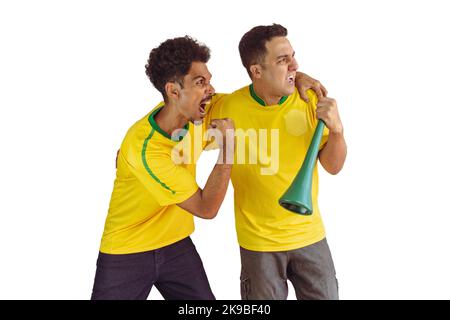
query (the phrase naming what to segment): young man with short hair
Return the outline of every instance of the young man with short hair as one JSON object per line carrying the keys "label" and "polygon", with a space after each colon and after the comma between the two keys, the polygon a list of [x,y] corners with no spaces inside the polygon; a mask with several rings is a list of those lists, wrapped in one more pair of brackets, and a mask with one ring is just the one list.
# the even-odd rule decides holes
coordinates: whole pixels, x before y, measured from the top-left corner
{"label": "young man with short hair", "polygon": [[[241,294],[243,299],[287,299],[287,278],[292,282],[298,299],[338,299],[338,288],[333,261],[325,237],[325,232],[318,205],[318,178],[317,165],[314,169],[312,187],[313,214],[309,216],[294,214],[279,205],[278,200],[287,189],[300,169],[319,118],[323,120],[326,126],[320,146],[319,159],[325,170],[332,174],[337,174],[343,166],[346,156],[346,145],[336,103],[332,98],[318,97],[311,90],[307,91],[308,102],[303,101],[295,85],[295,78],[298,66],[294,51],[287,38],[287,30],[280,25],[258,26],[247,32],[240,41],[239,48],[242,61],[253,83],[234,92],[223,100],[220,107],[214,108],[212,118],[228,117],[234,120],[236,136],[243,132],[244,148],[240,148],[239,136],[236,142],[235,162],[231,177],[234,188],[236,227],[241,254]],[[250,162],[251,155],[259,156],[258,161]],[[263,144],[254,137],[263,138],[269,136]],[[250,156],[242,155],[242,151],[248,152]]]}

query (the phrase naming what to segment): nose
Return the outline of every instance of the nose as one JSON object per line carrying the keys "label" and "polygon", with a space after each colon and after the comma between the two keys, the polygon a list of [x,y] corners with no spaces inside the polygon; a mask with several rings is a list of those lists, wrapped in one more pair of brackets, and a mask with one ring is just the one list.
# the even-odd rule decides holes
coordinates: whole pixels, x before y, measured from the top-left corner
{"label": "nose", "polygon": [[289,70],[292,71],[297,71],[297,70],[299,66],[295,58],[294,57],[291,61],[290,65],[289,66]]}
{"label": "nose", "polygon": [[212,95],[215,94],[215,90],[213,86],[210,84],[209,84],[207,89],[207,93],[208,95]]}

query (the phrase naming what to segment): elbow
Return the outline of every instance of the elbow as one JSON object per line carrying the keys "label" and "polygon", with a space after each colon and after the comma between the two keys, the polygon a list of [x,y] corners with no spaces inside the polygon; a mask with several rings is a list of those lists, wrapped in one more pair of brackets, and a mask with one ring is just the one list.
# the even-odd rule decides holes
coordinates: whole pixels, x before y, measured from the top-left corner
{"label": "elbow", "polygon": [[329,174],[333,175],[337,175],[342,169],[342,166],[338,166],[340,167],[332,167],[326,168],[326,170]]}
{"label": "elbow", "polygon": [[327,172],[332,175],[337,175],[342,169],[344,165],[345,159],[339,160],[329,161],[328,159],[320,158],[320,161],[322,166],[325,170]]}
{"label": "elbow", "polygon": [[201,218],[209,220],[213,219],[217,216],[218,210],[213,210],[209,209],[204,212],[203,213],[201,217]]}
{"label": "elbow", "polygon": [[328,173],[332,175],[336,175],[341,171],[339,170],[329,170]]}
{"label": "elbow", "polygon": [[209,220],[213,219],[217,216],[218,210],[214,210],[216,211],[212,211],[207,215],[206,219],[210,219]]}

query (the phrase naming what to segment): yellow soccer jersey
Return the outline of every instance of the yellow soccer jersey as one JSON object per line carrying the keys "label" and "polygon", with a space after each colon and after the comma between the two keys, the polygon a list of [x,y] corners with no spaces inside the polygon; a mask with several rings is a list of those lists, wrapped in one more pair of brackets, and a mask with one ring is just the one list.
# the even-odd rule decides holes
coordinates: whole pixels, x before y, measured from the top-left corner
{"label": "yellow soccer jersey", "polygon": [[[234,189],[234,201],[237,233],[240,246],[253,251],[285,251],[300,248],[321,240],[326,236],[318,205],[318,177],[317,164],[314,170],[312,188],[313,212],[312,216],[303,216],[288,211],[280,206],[277,201],[289,186],[301,167],[318,121],[315,116],[317,97],[313,91],[308,90],[309,103],[304,102],[297,91],[288,97],[283,97],[277,105],[265,106],[264,101],[257,96],[251,85],[236,91],[227,97],[212,110],[211,118],[230,118],[234,120],[236,131],[236,152],[231,177]],[[326,143],[329,129],[325,129],[320,148]]]}
{"label": "yellow soccer jersey", "polygon": [[[140,252],[156,249],[176,242],[190,235],[194,230],[193,215],[176,205],[186,200],[194,194],[198,188],[195,177],[196,162],[202,150],[206,144],[202,139],[208,120],[197,126],[189,122],[184,131],[181,131],[178,138],[167,135],[154,121],[154,117],[164,104],[160,103],[157,107],[131,127],[128,131],[122,143],[118,157],[116,177],[100,247],[100,252],[112,254],[123,254]],[[210,106],[219,101],[222,95],[215,95]]]}

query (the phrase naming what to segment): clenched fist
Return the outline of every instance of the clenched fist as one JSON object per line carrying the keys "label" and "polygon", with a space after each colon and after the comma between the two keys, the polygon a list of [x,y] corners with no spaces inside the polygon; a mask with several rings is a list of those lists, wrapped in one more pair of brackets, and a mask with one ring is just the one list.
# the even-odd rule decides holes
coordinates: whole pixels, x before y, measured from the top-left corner
{"label": "clenched fist", "polygon": [[225,137],[227,130],[230,130],[234,132],[234,123],[232,119],[228,118],[225,118],[221,119],[213,119],[211,122],[209,127],[214,129],[218,129],[223,135]]}
{"label": "clenched fist", "polygon": [[218,163],[223,164],[231,165],[233,163],[234,155],[235,140],[234,133],[234,123],[232,119],[228,118],[222,119],[216,119],[212,120],[209,126],[210,130],[210,135],[215,137],[216,142],[219,144],[221,151],[219,155]]}
{"label": "clenched fist", "polygon": [[331,134],[332,133],[343,133],[343,126],[339,116],[337,104],[335,100],[327,97],[323,97],[317,104],[316,115],[317,118],[324,121]]}

